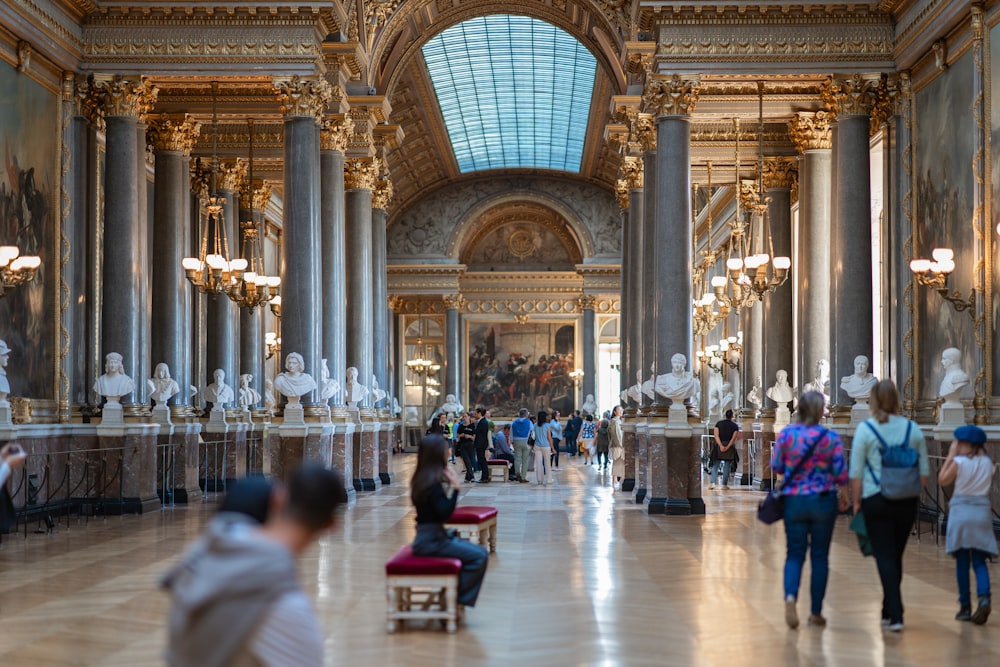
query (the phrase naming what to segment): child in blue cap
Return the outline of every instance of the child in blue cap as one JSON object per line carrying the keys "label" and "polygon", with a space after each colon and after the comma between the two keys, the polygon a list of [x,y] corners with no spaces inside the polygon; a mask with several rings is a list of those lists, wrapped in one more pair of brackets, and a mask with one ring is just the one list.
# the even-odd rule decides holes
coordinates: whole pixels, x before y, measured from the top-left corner
{"label": "child in blue cap", "polygon": [[[989,573],[986,560],[999,555],[993,528],[989,494],[994,469],[992,459],[985,453],[986,433],[975,425],[963,425],[955,430],[947,458],[940,470],[938,480],[943,487],[954,482],[954,490],[949,505],[946,544],[946,552],[955,557],[960,609],[954,618],[961,621],[971,621],[978,625],[985,624],[991,610],[991,599]],[[971,603],[969,565],[974,569],[977,586],[978,607],[972,612]]]}

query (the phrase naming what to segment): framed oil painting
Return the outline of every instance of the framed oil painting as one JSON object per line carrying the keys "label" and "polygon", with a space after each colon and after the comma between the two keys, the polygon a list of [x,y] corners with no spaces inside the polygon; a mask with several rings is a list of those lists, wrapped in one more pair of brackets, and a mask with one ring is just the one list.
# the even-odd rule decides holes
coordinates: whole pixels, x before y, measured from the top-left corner
{"label": "framed oil painting", "polygon": [[572,321],[518,323],[513,321],[469,321],[467,331],[468,370],[467,381],[467,405],[469,409],[481,406],[488,408],[494,417],[514,417],[522,406],[533,412],[554,409],[566,414],[574,407],[574,383],[569,374],[575,369],[576,323]]}
{"label": "framed oil painting", "polygon": [[14,288],[0,302],[0,336],[12,350],[7,370],[12,396],[55,399],[55,333],[58,329],[59,315],[56,303],[58,272],[56,241],[58,218],[56,203],[59,190],[60,113],[58,96],[40,84],[6,64],[0,63],[0,140],[4,166],[0,182],[0,245],[17,245],[22,255],[38,255],[42,263],[33,281]]}

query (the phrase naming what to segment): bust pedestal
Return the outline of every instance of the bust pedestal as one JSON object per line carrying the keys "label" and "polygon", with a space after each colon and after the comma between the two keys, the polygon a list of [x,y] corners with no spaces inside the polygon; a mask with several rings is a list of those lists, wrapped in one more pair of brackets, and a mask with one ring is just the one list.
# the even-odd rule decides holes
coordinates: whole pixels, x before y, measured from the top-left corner
{"label": "bust pedestal", "polygon": [[870,415],[870,409],[866,398],[864,399],[857,399],[851,410],[851,415],[850,424],[854,426],[858,425],[866,420]]}
{"label": "bust pedestal", "polygon": [[163,425],[171,425],[171,421],[170,408],[164,403],[155,405],[152,409],[152,422]]}
{"label": "bust pedestal", "polygon": [[939,418],[938,425],[951,428],[965,424],[965,410],[961,403],[952,401],[942,403],[939,409]]}
{"label": "bust pedestal", "polygon": [[221,424],[223,425],[227,423],[225,409],[221,407],[213,407],[209,414],[209,424]]}
{"label": "bust pedestal", "polygon": [[10,402],[5,399],[0,401],[0,425],[12,425],[12,412]]}
{"label": "bust pedestal", "polygon": [[687,409],[682,403],[674,402],[669,407],[667,427],[681,427],[683,428],[688,426]]}
{"label": "bust pedestal", "polygon": [[101,425],[123,425],[124,423],[122,405],[118,402],[111,402],[109,401],[103,406],[101,415],[102,417]]}
{"label": "bust pedestal", "polygon": [[774,419],[774,433],[778,432],[790,423],[791,414],[787,404],[782,404],[775,408]]}
{"label": "bust pedestal", "polygon": [[287,403],[284,409],[284,424],[289,425],[305,425],[303,405],[297,401],[296,403]]}

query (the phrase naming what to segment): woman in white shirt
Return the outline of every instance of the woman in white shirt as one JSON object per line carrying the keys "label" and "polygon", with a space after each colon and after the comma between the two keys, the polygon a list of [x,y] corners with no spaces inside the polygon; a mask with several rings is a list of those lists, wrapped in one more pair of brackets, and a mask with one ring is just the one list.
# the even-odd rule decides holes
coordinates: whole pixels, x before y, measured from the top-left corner
{"label": "woman in white shirt", "polygon": [[[946,460],[939,473],[938,480],[943,487],[954,482],[954,490],[950,501],[947,527],[946,552],[955,557],[960,609],[954,618],[961,621],[971,621],[979,625],[985,624],[991,610],[990,580],[987,559],[998,556],[997,542],[994,535],[989,494],[994,469],[992,459],[985,453],[986,433],[975,425],[965,425],[956,429]],[[970,578],[969,573],[970,563],[976,575],[978,606],[974,614],[971,609]]]}
{"label": "woman in white shirt", "polygon": [[546,485],[550,483],[550,471],[548,457],[554,453],[547,411],[540,411],[537,416],[537,421],[534,427],[534,437],[535,443],[533,447],[535,463],[536,480],[538,485]]}

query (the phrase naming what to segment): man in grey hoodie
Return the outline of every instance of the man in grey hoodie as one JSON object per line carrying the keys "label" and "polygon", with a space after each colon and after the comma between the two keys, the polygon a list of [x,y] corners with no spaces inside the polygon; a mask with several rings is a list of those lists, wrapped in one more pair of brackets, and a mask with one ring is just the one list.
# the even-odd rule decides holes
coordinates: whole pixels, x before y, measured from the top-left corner
{"label": "man in grey hoodie", "polygon": [[211,522],[205,534],[194,543],[178,564],[160,581],[173,597],[166,660],[171,667],[318,666],[323,665],[323,639],[311,602],[296,581],[295,558],[334,524],[336,509],[348,501],[343,480],[338,472],[308,463],[290,476],[285,486],[275,484],[266,521],[260,526],[247,514],[221,511]]}

